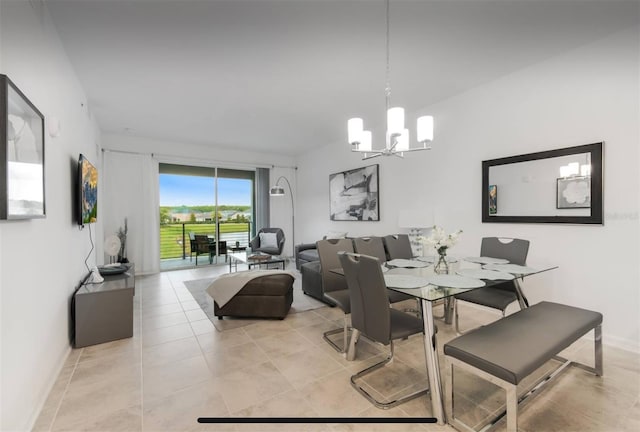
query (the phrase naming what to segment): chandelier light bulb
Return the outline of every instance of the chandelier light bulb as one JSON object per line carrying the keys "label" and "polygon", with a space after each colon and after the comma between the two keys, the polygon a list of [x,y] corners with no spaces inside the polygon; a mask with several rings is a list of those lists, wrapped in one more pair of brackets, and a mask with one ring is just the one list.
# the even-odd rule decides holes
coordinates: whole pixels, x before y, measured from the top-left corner
{"label": "chandelier light bulb", "polygon": [[434,133],[434,121],[432,116],[422,116],[417,119],[417,141],[420,143],[430,142],[433,141]]}
{"label": "chandelier light bulb", "polygon": [[409,131],[408,129],[404,129],[401,135],[397,138],[396,151],[405,151],[409,150]]}
{"label": "chandelier light bulb", "polygon": [[348,140],[351,145],[359,144],[361,142],[363,130],[363,118],[352,118],[348,120]]}
{"label": "chandelier light bulb", "polygon": [[358,150],[366,152],[370,152],[372,149],[372,132],[368,130],[364,130],[366,131],[363,131],[361,136],[361,140]]}
{"label": "chandelier light bulb", "polygon": [[404,108],[400,107],[394,107],[388,109],[387,116],[387,130],[390,136],[403,134],[402,133],[405,128],[404,125],[405,112],[404,114]]}

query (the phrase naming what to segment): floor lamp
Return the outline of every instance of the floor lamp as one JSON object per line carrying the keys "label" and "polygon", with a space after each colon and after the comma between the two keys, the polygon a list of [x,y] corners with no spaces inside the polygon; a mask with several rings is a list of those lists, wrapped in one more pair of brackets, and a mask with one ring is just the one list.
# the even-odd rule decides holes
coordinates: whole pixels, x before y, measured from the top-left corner
{"label": "floor lamp", "polygon": [[292,251],[296,250],[295,249],[295,228],[294,223],[295,219],[294,210],[294,201],[292,189],[290,184],[287,178],[281,175],[277,180],[275,185],[270,188],[269,196],[275,196],[279,197],[285,195],[285,189],[280,185],[280,181],[283,180],[285,181],[289,189],[291,200],[292,229]]}

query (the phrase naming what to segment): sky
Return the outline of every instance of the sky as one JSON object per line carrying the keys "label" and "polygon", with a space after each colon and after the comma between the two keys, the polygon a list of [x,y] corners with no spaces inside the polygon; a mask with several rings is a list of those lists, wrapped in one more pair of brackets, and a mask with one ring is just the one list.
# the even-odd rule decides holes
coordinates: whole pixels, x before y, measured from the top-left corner
{"label": "sky", "polygon": [[[171,174],[160,174],[160,206],[178,206],[215,205],[215,198],[214,179],[209,177],[175,175]],[[252,187],[251,180],[218,178],[218,205],[251,205]]]}

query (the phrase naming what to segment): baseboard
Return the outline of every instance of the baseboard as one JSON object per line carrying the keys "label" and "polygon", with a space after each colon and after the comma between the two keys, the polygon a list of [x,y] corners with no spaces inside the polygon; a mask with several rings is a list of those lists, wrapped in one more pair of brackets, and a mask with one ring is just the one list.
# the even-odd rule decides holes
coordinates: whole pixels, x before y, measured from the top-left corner
{"label": "baseboard", "polygon": [[[635,341],[627,339],[621,338],[611,335],[605,333],[603,336],[603,345],[612,347],[631,352],[636,354],[640,354],[640,345],[639,341]],[[603,329],[605,328],[603,325]],[[593,337],[590,338],[593,339]]]}
{"label": "baseboard", "polygon": [[30,416],[27,426],[24,430],[31,431],[35,425],[40,414],[46,402],[48,397],[56,382],[61,372],[65,365],[71,351],[71,346],[68,346],[61,357],[58,362],[58,367],[56,368],[56,372],[49,381],[46,387],[46,391],[44,391]]}

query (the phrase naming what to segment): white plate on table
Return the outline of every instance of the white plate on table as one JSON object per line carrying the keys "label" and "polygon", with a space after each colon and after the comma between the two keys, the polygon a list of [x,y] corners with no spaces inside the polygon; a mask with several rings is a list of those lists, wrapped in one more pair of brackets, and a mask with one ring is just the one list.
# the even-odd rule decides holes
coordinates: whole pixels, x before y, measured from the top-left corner
{"label": "white plate on table", "polygon": [[387,287],[400,288],[409,289],[416,288],[420,288],[425,286],[429,284],[427,278],[408,275],[389,274],[385,274],[384,277]]}
{"label": "white plate on table", "polygon": [[442,287],[455,288],[475,288],[482,287],[486,285],[484,281],[474,278],[464,276],[456,275],[445,274],[441,275],[431,275],[426,278],[430,284],[437,285]]}
{"label": "white plate on table", "polygon": [[462,276],[479,279],[492,280],[512,280],[516,277],[512,274],[508,273],[499,271],[484,269],[459,269],[456,273]]}
{"label": "white plate on table", "polygon": [[394,259],[386,262],[386,266],[390,267],[405,268],[421,268],[426,267],[429,265],[424,262],[415,260],[399,259]]}
{"label": "white plate on table", "polygon": [[533,268],[525,266],[514,264],[488,264],[483,266],[484,269],[497,271],[509,273],[517,275],[525,275],[537,272],[537,270]]}
{"label": "white plate on table", "polygon": [[463,259],[466,261],[481,264],[508,264],[509,262],[508,260],[504,259],[490,257],[486,257],[482,256],[480,257],[467,257]]}

